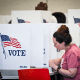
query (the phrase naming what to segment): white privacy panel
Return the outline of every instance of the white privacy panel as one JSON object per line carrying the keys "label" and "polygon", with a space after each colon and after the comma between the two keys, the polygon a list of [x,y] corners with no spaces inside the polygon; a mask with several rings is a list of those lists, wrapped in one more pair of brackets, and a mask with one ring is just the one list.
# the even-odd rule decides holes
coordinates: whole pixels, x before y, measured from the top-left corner
{"label": "white privacy panel", "polygon": [[[80,23],[80,9],[68,9],[68,21],[69,23],[77,24],[77,25],[75,25],[76,27],[75,27],[75,34],[74,35],[76,37],[76,33],[78,33],[79,30],[79,42],[77,42],[77,39],[75,39],[80,48],[80,26],[78,25],[78,23]],[[78,30],[76,30],[77,29],[77,27],[79,27]],[[78,26],[77,25],[78,25]],[[78,38],[78,37],[77,37]]]}
{"label": "white privacy panel", "polygon": [[56,30],[57,26],[57,24],[53,23],[44,24],[46,23],[42,24],[32,24],[31,31],[31,42],[30,40],[31,44],[31,58],[29,59],[31,59],[30,63],[31,61],[30,65],[32,66],[41,67],[49,67],[49,60],[52,59],[57,58],[57,49],[54,47],[52,39],[53,35],[53,34]]}
{"label": "white privacy panel", "polygon": [[35,13],[35,10],[31,10],[33,11],[13,11],[11,12],[12,24],[16,24],[21,23],[17,21],[20,20],[22,23],[24,20],[24,23],[28,23],[28,22],[32,23],[36,23],[41,22],[41,12],[40,11],[36,11],[36,15]]}
{"label": "white privacy panel", "polygon": [[16,26],[16,24],[14,25],[6,24],[2,25],[4,24],[0,25],[0,69],[17,69],[15,70],[20,69],[25,69],[30,68],[30,26],[28,25],[21,25],[17,24]]}
{"label": "white privacy panel", "polygon": [[[52,23],[52,16],[51,11],[41,11],[41,16],[42,20],[45,19],[48,23]],[[42,23],[44,23],[43,20]]]}
{"label": "white privacy panel", "polygon": [[[68,9],[68,23],[75,23],[79,23],[80,21],[79,18],[80,20],[80,9]],[[77,19],[76,22],[75,21],[75,19]],[[78,22],[78,21],[79,21],[79,22]]]}
{"label": "white privacy panel", "polygon": [[74,25],[74,36],[73,40],[75,44],[79,47],[80,43],[79,45],[80,41],[80,38],[79,40],[80,36],[80,30],[78,29],[80,29],[79,25],[75,24]]}
{"label": "white privacy panel", "polygon": [[45,24],[44,27],[44,53],[43,54],[44,58],[43,61],[44,59],[43,65],[44,63],[44,67],[49,67],[49,33],[50,25],[49,24]]}
{"label": "white privacy panel", "polygon": [[43,67],[43,57],[44,49],[43,51],[44,47],[44,25],[39,24],[35,25],[37,24],[32,24],[31,27],[31,33],[30,34],[31,38],[30,42],[31,48],[30,63],[30,66],[41,67]]}
{"label": "white privacy panel", "polygon": [[48,23],[46,22],[51,23],[52,22],[51,17],[51,11],[35,10],[29,10],[25,11],[13,11],[11,12],[12,24],[26,23]]}
{"label": "white privacy panel", "polygon": [[50,25],[50,29],[49,36],[50,34],[49,41],[49,60],[57,58],[57,50],[54,46],[52,38],[53,38],[53,34],[58,28],[57,29],[57,24],[56,23],[52,23],[52,25]]}
{"label": "white privacy panel", "polygon": [[[44,27],[44,67],[49,67],[49,60],[56,57],[57,58],[56,54],[57,55],[55,52],[57,52],[55,50],[57,49],[54,49],[54,48],[52,40],[52,36],[53,38],[52,34],[53,32],[54,34],[54,30],[55,28],[56,27],[55,24],[51,23],[47,23],[49,24],[45,24]],[[53,25],[55,26],[53,29],[53,30],[52,29]],[[51,29],[52,31],[52,32],[51,33]],[[52,51],[51,52],[51,50],[52,50]],[[53,54],[53,52],[54,52],[54,53]]]}

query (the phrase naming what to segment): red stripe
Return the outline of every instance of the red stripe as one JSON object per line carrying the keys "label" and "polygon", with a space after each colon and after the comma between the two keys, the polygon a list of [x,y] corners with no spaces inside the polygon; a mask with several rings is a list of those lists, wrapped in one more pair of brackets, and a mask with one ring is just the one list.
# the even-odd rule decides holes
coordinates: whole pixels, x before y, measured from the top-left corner
{"label": "red stripe", "polygon": [[11,41],[9,41],[3,42],[4,46],[4,47],[11,46],[18,48],[21,48],[20,42],[18,42],[18,40],[14,38],[11,38],[10,36]]}

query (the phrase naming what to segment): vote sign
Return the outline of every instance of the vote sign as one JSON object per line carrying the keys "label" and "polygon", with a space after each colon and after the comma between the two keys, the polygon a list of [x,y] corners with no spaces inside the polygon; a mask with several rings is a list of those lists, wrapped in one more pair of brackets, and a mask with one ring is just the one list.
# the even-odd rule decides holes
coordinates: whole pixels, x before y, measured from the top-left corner
{"label": "vote sign", "polygon": [[9,24],[3,25],[4,24],[0,25],[0,51],[1,49],[0,54],[0,69],[21,69],[30,68],[30,27],[23,24],[23,25],[18,24],[10,25]]}

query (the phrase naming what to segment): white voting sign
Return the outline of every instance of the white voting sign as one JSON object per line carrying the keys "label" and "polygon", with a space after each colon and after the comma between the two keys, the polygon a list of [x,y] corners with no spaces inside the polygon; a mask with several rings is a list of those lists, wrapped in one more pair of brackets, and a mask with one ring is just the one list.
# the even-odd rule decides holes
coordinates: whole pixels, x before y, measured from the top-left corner
{"label": "white voting sign", "polygon": [[3,25],[4,24],[0,25],[0,69],[25,69],[30,68],[30,27],[29,25],[25,25],[15,24],[14,25],[10,24],[5,24]]}

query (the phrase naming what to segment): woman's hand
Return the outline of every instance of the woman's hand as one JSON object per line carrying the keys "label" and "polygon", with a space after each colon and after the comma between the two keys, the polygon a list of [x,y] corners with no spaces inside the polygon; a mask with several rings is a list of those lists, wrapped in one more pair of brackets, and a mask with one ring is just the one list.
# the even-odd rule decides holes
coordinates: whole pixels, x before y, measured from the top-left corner
{"label": "woman's hand", "polygon": [[49,60],[49,66],[52,67],[53,67],[53,61],[51,60]]}
{"label": "woman's hand", "polygon": [[56,70],[57,70],[58,65],[57,67],[56,63],[55,65],[52,60],[49,60],[49,66]]}

